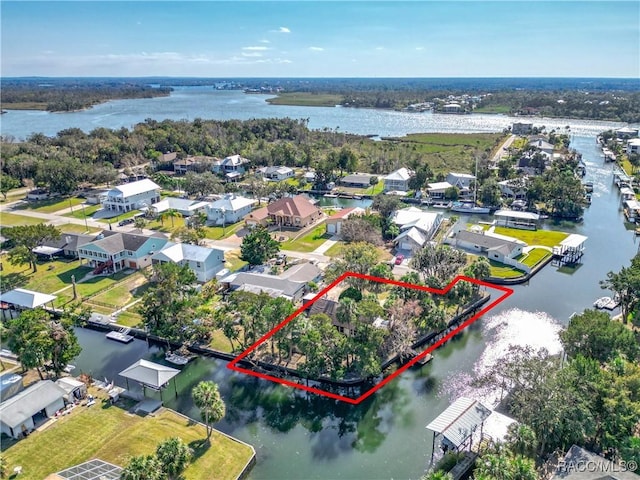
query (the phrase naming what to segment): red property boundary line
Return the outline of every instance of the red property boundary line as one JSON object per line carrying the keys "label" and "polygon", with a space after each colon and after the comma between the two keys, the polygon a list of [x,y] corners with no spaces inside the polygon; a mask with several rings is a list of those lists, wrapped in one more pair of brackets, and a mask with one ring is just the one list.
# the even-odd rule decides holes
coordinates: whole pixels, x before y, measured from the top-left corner
{"label": "red property boundary line", "polygon": [[[316,295],[313,299],[304,304],[292,314],[281,322],[233,360],[227,364],[227,368],[242,373],[338,400],[353,404],[358,404],[405,371],[428,354],[459,333],[483,315],[513,294],[513,289],[464,276],[458,276],[448,285],[442,289],[436,289],[424,286],[351,272],[346,272]],[[238,363],[277,332],[337,285],[349,277],[356,278],[408,288],[419,290],[440,295],[446,295],[460,280],[501,291],[502,295],[479,311],[441,339],[417,356],[357,398],[352,398],[336,394],[266,374],[261,373],[240,367]]]}

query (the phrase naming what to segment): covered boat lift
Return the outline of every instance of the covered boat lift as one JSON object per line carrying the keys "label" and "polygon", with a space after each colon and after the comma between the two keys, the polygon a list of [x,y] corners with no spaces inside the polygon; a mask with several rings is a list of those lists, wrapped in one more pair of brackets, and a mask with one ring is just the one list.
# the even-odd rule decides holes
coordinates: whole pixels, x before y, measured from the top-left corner
{"label": "covered boat lift", "polygon": [[538,214],[530,212],[526,212],[510,210],[500,210],[494,213],[496,220],[496,225],[514,228],[532,230],[536,230],[538,221],[540,217]]}
{"label": "covered boat lift", "polygon": [[[3,319],[9,319],[13,318],[11,311],[18,313],[22,311],[22,310],[33,309],[40,307],[44,308],[46,304],[51,304],[50,307],[54,309],[53,301],[55,301],[57,296],[19,288],[15,289],[0,295],[0,301],[2,304],[2,312]],[[4,313],[9,311],[8,318]]]}
{"label": "covered boat lift", "polygon": [[[133,380],[141,385],[143,389],[143,396],[145,393],[145,389],[149,388],[155,391],[159,391],[161,400],[162,400],[162,389],[166,387],[169,383],[180,371],[170,367],[152,362],[147,360],[141,359],[118,374],[126,379],[127,389],[129,389],[129,379]],[[174,378],[174,387],[175,395],[177,398],[177,387]]]}

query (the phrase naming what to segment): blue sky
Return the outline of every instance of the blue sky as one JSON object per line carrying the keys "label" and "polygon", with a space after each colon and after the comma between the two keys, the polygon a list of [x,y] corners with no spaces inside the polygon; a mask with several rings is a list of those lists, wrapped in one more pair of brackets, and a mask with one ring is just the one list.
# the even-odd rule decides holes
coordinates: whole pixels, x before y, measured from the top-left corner
{"label": "blue sky", "polygon": [[109,76],[306,77],[507,77],[511,76],[594,77],[640,77],[640,2],[516,1],[379,2],[375,1],[337,2],[320,1],[250,2],[89,1],[59,2],[1,1],[1,76]]}

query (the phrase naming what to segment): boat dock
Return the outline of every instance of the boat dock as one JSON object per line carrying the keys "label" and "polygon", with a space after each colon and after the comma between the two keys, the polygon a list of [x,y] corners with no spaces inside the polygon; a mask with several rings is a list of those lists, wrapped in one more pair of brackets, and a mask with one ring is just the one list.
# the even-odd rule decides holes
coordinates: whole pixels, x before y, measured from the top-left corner
{"label": "boat dock", "polygon": [[129,335],[130,329],[128,328],[123,328],[118,331],[112,331],[106,334],[106,338],[127,344],[134,340],[134,337],[131,335]]}

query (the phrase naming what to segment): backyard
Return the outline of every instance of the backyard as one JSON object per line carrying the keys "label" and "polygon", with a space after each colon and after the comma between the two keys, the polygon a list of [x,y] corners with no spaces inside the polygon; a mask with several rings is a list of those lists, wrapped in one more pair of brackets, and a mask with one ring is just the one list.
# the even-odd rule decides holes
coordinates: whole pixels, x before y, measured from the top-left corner
{"label": "backyard", "polygon": [[291,250],[301,252],[312,252],[326,241],[331,238],[332,235],[326,233],[326,226],[323,224],[314,228],[309,232],[297,238],[292,239],[285,242],[281,243],[281,248],[284,250]]}
{"label": "backyard", "polygon": [[223,479],[235,479],[252,456],[253,452],[250,447],[214,431],[209,445],[207,444],[205,427],[181,416],[170,410],[163,410],[153,416],[145,417],[134,415],[121,407],[99,402],[92,409],[82,406],[76,407],[71,415],[58,418],[43,431],[34,433],[20,441],[3,442],[3,455],[7,462],[10,472],[17,464],[23,467],[22,478],[42,479],[50,474],[97,457],[123,467],[131,456],[152,454],[158,443],[167,438],[178,436],[194,450],[193,461],[184,474],[184,479],[203,480],[212,478]]}
{"label": "backyard", "polygon": [[14,207],[17,209],[27,209],[36,211],[42,213],[54,213],[64,209],[77,206],[84,203],[84,199],[76,197],[70,197],[68,198],[57,198],[45,200],[33,201]]}
{"label": "backyard", "polygon": [[536,246],[536,245],[549,247],[553,247],[559,244],[563,240],[567,238],[570,235],[564,232],[545,230],[534,230],[536,231],[518,229],[503,227],[495,227],[494,233],[509,236],[525,242],[530,246]]}

